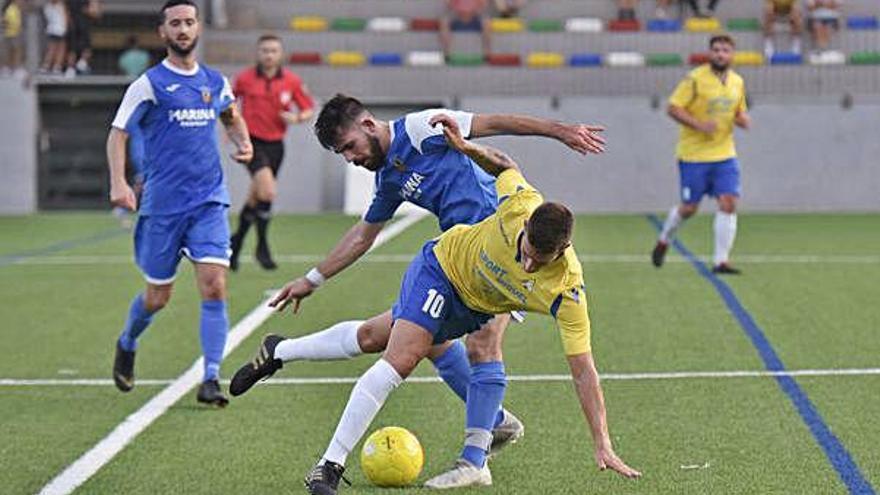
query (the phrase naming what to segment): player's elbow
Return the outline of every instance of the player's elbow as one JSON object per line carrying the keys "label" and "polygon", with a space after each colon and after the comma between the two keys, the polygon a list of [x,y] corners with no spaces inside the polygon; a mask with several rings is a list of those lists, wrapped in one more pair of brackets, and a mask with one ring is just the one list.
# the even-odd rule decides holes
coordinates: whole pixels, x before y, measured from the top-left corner
{"label": "player's elbow", "polygon": [[667,106],[667,112],[666,112],[668,116],[674,119],[678,116],[681,110],[681,108],[677,106],[671,104]]}

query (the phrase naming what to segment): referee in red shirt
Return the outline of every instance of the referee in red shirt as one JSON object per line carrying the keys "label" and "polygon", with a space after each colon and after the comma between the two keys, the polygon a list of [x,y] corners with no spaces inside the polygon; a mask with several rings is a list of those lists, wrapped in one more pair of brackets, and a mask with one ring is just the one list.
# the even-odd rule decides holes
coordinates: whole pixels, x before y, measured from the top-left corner
{"label": "referee in red shirt", "polygon": [[241,212],[238,229],[231,239],[232,254],[229,268],[237,270],[239,257],[244,239],[251,225],[256,224],[258,240],[255,256],[261,267],[269,270],[277,268],[268,246],[267,231],[271,215],[272,203],[276,194],[276,177],[283,161],[284,149],[283,139],[288,125],[306,122],[313,114],[314,102],[300,78],[289,70],[282,67],[283,49],[281,40],[277,35],[268,34],[260,37],[257,44],[258,64],[254,67],[246,69],[237,76],[234,86],[234,92],[241,106],[243,117],[247,124],[254,150],[253,160],[247,165],[252,180],[247,201]]}

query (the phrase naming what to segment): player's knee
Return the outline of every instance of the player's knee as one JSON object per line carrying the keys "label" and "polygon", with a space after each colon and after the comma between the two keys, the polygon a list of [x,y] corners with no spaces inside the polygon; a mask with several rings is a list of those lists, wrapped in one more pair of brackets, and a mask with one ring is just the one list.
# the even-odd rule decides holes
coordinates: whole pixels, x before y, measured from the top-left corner
{"label": "player's knee", "polygon": [[258,202],[268,203],[272,203],[275,199],[276,195],[276,190],[274,186],[270,187],[264,187],[257,190],[255,195]]}
{"label": "player's knee", "polygon": [[682,204],[679,209],[679,213],[682,217],[686,219],[692,216],[696,213],[698,208],[696,204]]}
{"label": "player's knee", "polygon": [[385,331],[367,323],[362,325],[358,329],[357,334],[358,344],[364,353],[375,353],[383,351],[387,345],[389,334]]}
{"label": "player's knee", "polygon": [[393,355],[384,354],[383,359],[389,363],[395,370],[401,378],[406,379],[413,371],[420,361],[420,356],[412,353],[402,353],[398,352]]}
{"label": "player's knee", "polygon": [[205,279],[200,282],[201,295],[204,300],[220,300],[225,299],[226,293],[226,287],[225,276],[217,275]]}
{"label": "player's knee", "polygon": [[501,349],[500,340],[488,338],[474,338],[475,333],[467,338],[466,345],[468,358],[471,363],[476,363],[498,361],[502,360],[501,353]]}
{"label": "player's knee", "polygon": [[164,308],[170,300],[171,294],[171,288],[160,288],[162,289],[154,290],[148,289],[144,296],[144,306],[147,312],[154,313]]}

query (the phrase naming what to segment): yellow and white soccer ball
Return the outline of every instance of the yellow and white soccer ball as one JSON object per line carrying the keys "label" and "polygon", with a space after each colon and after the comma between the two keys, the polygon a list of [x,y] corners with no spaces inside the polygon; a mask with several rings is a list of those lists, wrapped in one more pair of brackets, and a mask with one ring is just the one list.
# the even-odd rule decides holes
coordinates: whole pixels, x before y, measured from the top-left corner
{"label": "yellow and white soccer ball", "polygon": [[374,484],[381,487],[398,487],[410,485],[419,475],[424,463],[424,455],[423,450],[416,436],[406,429],[399,427],[384,427],[371,434],[364,443],[360,456],[361,467],[366,477]]}

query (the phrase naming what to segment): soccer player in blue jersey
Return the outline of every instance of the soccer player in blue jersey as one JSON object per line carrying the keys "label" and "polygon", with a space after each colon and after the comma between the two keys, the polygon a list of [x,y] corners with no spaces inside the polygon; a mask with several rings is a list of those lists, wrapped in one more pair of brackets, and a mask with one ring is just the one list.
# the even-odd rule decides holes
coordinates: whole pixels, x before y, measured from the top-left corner
{"label": "soccer player in blue jersey", "polygon": [[226,273],[229,262],[228,194],[222,170],[215,127],[219,118],[236,148],[232,158],[242,163],[250,162],[253,153],[246,126],[237,111],[229,82],[222,74],[197,63],[194,51],[201,31],[197,7],[191,0],[169,0],[161,9],[160,35],[167,47],[167,57],[132,83],[128,88],[118,110],[108,137],[107,150],[111,181],[111,203],[133,211],[138,208],[136,195],[125,179],[126,142],[130,132],[139,128],[144,140],[143,176],[144,186],[134,238],[135,260],[146,281],[146,289],[132,301],[124,328],[117,341],[113,375],[117,387],[125,393],[134,387],[134,364],[137,341],[154,317],[169,301],[178,263],[184,255],[194,263],[201,304],[200,335],[204,359],[204,379],[196,395],[199,402],[223,407],[228,402],[219,385],[219,372],[228,329],[226,299]]}

